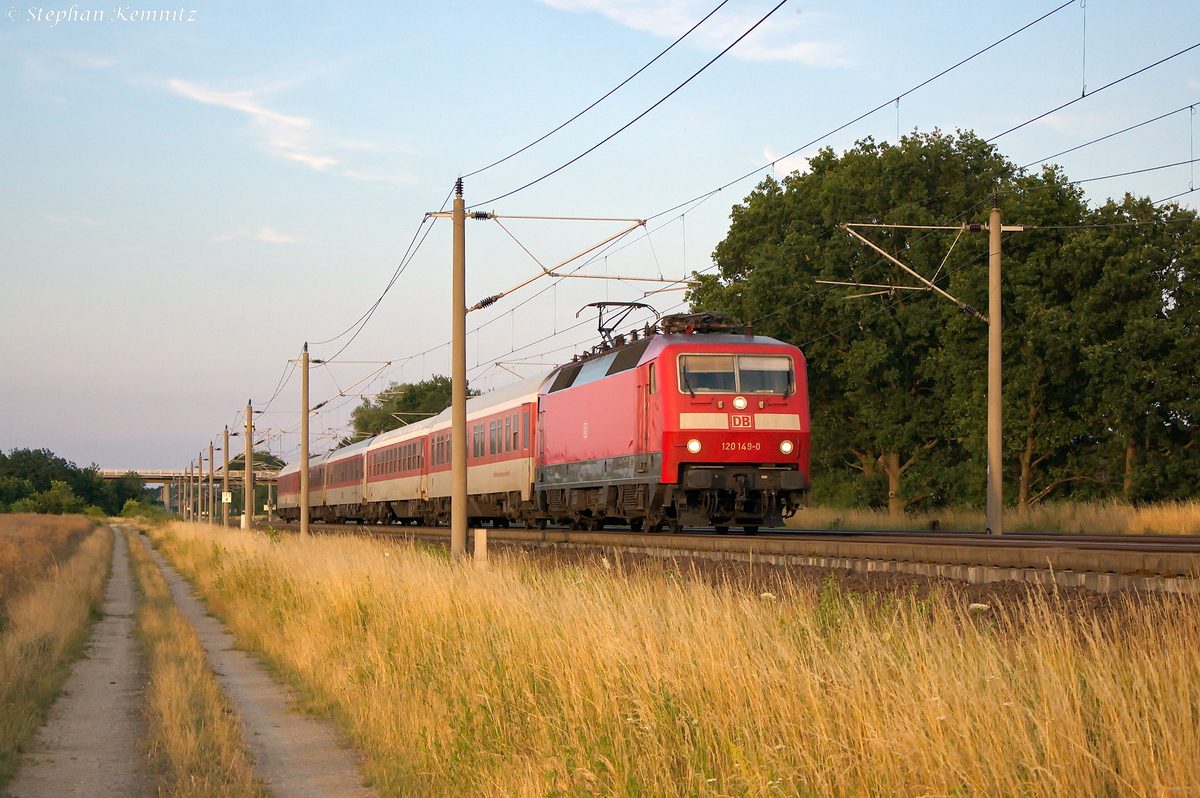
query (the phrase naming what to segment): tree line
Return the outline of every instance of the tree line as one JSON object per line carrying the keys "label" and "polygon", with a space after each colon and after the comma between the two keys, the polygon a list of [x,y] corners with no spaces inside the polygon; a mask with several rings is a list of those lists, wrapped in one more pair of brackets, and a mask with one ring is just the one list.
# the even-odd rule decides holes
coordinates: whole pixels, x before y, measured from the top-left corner
{"label": "tree line", "polygon": [[[811,160],[808,171],[765,181],[732,210],[730,231],[714,252],[716,275],[702,275],[689,297],[693,310],[718,310],[754,324],[759,332],[800,346],[807,358],[812,421],[813,481],[817,501],[906,509],[983,502],[986,443],[987,325],[930,291],[902,288],[921,284],[838,227],[845,222],[953,226],[986,221],[995,191],[1006,224],[1032,228],[1005,234],[1003,243],[1004,477],[1007,502],[1025,508],[1043,500],[1121,498],[1133,502],[1191,498],[1200,492],[1200,281],[1197,250],[1200,227],[1192,210],[1129,195],[1092,207],[1059,167],[1026,172],[972,133],[933,133],[904,136],[897,146],[866,139],[840,155],[826,148]],[[879,246],[969,305],[987,310],[988,233],[882,227],[861,231]],[[858,288],[817,282],[868,284]]]}
{"label": "tree line", "polygon": [[82,513],[94,508],[105,517],[119,514],[129,499],[147,505],[161,504],[154,491],[147,489],[139,477],[132,473],[115,480],[106,480],[101,476],[97,465],[81,468],[45,449],[13,449],[6,454],[0,450],[0,512],[24,512],[61,514]]}
{"label": "tree line", "polygon": [[[354,433],[340,442],[339,448],[344,447],[397,428],[438,415],[452,404],[452,383],[449,377],[434,375],[430,379],[412,383],[392,383],[375,397],[362,399],[361,404],[351,412],[351,422]],[[468,388],[467,397],[480,395],[479,391]]]}

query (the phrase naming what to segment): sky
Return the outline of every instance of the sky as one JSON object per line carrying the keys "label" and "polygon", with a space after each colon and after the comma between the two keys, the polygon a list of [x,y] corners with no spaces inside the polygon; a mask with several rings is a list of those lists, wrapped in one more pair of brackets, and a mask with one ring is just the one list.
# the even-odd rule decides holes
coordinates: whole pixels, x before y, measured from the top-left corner
{"label": "sky", "polygon": [[[45,448],[78,463],[113,468],[181,468],[240,421],[250,399],[265,447],[291,460],[298,450],[299,378],[290,364],[309,340],[313,357],[334,361],[312,371],[312,402],[330,400],[314,418],[314,452],[336,444],[363,394],[449,372],[450,223],[424,219],[445,206],[455,179],[464,174],[467,206],[503,215],[649,219],[591,262],[573,261],[564,272],[673,280],[711,268],[711,252],[727,231],[730,209],[769,174],[781,178],[825,145],[839,152],[867,137],[895,143],[898,133],[970,130],[987,139],[1087,92],[1096,93],[994,142],[1018,166],[1181,108],[1160,121],[1054,159],[1073,180],[1109,175],[1195,159],[1196,118],[1187,106],[1200,102],[1200,47],[1101,92],[1110,82],[1200,42],[1200,3],[1077,1],[896,103],[888,101],[1059,6],[1043,0],[1000,3],[788,0],[759,28],[650,113],[584,158],[530,188],[493,201],[572,159],[632,120],[702,67],[774,7],[777,0],[731,0],[671,51],[590,112],[548,139],[492,169],[470,174],[541,137],[628,77],[714,8],[719,0],[502,0],[488,3],[203,3],[192,6],[14,5],[0,11],[0,449]],[[670,283],[542,278],[468,318],[468,375],[473,388],[494,389],[563,361],[597,341],[590,301],[647,301],[661,312],[680,312],[684,293]],[[624,221],[468,221],[468,301],[504,291],[629,226]],[[1128,192],[1163,200],[1195,186],[1194,164],[1083,184],[1094,204]],[[379,298],[403,261],[406,265],[357,337],[342,336]],[[831,136],[819,137],[883,103],[885,108]],[[1200,192],[1173,200],[1194,209]]]}

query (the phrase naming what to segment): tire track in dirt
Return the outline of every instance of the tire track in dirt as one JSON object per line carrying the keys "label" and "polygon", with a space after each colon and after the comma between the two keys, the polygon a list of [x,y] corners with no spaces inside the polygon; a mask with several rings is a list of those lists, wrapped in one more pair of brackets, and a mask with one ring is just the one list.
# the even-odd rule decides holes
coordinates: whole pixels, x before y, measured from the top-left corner
{"label": "tire track in dirt", "polygon": [[290,711],[291,695],[288,689],[272,680],[263,667],[248,654],[235,649],[235,640],[219,620],[209,615],[203,602],[194,595],[190,586],[143,536],[143,541],[166,579],[180,613],[194,626],[220,684],[236,707],[245,730],[245,738],[256,763],[256,774],[265,781],[275,798],[325,798],[332,796],[375,798],[375,790],[362,786],[354,753],[340,746],[331,723]]}
{"label": "tire track in dirt", "polygon": [[79,661],[65,684],[63,693],[51,708],[48,724],[40,730],[23,766],[9,787],[9,793],[18,798],[59,798],[63,796],[136,796],[148,792],[148,778],[143,768],[145,759],[136,748],[145,726],[141,710],[145,684],[133,622],[136,600],[125,536],[115,529],[112,570],[106,589],[102,620],[94,626],[87,650],[87,658]]}

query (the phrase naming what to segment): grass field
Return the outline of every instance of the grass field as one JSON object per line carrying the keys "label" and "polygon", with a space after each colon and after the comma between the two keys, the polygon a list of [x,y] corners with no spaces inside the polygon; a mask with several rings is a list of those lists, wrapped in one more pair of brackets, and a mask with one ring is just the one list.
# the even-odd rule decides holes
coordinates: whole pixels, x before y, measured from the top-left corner
{"label": "grass field", "polygon": [[253,765],[231,706],[206,662],[205,654],[193,627],[180,616],[164,578],[135,533],[128,534],[132,569],[141,597],[135,621],[148,672],[145,711],[148,721],[147,751],[157,771],[157,794],[166,798],[207,798],[212,795],[233,798],[267,796],[266,788],[253,777]]}
{"label": "grass field", "polygon": [[[98,619],[111,558],[111,534],[106,527],[93,532],[91,522],[77,516],[0,516],[0,553],[6,586],[12,591],[5,607],[7,623],[0,637],[0,790],[11,779],[20,762],[20,750],[36,731],[70,671],[70,664],[81,655],[92,622]],[[7,573],[10,568],[23,569],[15,575]]]}
{"label": "grass field", "polygon": [[306,694],[310,711],[332,714],[366,755],[366,773],[384,795],[579,796],[964,795],[1179,795],[1200,789],[1200,601],[1146,596],[1065,610],[1050,595],[1035,593],[1008,606],[971,609],[953,589],[924,597],[857,598],[797,575],[787,590],[764,594],[671,573],[625,572],[619,563],[548,567],[516,555],[499,555],[487,572],[451,565],[440,551],[353,538],[282,538],[177,523],[150,533],[198,587],[244,645],[258,652]]}
{"label": "grass field", "polygon": [[9,601],[47,577],[49,570],[69,559],[84,538],[93,531],[94,524],[85,517],[76,515],[0,514],[0,629],[5,617],[5,609]]}
{"label": "grass field", "polygon": [[[1069,502],[1037,504],[1024,514],[1010,508],[1004,514],[1005,531],[1009,533],[1170,534],[1200,535],[1200,501],[1162,503],[1143,506],[1134,506],[1114,500],[1105,502],[1073,503]],[[982,531],[987,527],[984,510],[949,509],[893,516],[885,510],[815,507],[800,511],[786,523],[788,527],[798,529],[904,530],[909,531],[929,530],[933,521],[939,530]]]}

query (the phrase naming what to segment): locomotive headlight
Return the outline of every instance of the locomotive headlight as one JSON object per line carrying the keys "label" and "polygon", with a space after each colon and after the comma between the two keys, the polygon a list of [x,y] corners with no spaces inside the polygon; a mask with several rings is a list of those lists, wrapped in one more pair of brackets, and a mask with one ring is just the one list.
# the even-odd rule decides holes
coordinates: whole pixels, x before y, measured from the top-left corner
{"label": "locomotive headlight", "polygon": [[738,396],[733,399],[733,404],[734,408],[738,410],[742,410],[746,409],[748,403],[745,397]]}
{"label": "locomotive headlight", "polygon": [[794,443],[790,440],[784,440],[780,443],[779,448],[780,452],[785,455],[790,455],[794,450]]}
{"label": "locomotive headlight", "polygon": [[686,447],[691,454],[698,454],[701,450],[701,442],[697,439],[692,439],[687,442]]}

